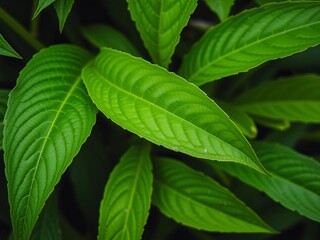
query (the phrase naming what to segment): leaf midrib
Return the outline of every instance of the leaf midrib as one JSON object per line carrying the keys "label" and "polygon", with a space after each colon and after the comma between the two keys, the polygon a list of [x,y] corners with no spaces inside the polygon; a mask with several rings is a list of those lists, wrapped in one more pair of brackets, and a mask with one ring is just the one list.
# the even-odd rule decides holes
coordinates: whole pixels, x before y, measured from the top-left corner
{"label": "leaf midrib", "polygon": [[198,76],[196,75],[198,75],[205,71],[213,65],[222,60],[234,54],[236,54],[242,51],[255,45],[263,42],[264,41],[269,40],[273,38],[293,32],[304,28],[310,27],[314,25],[320,24],[320,20],[318,21],[293,28],[289,30],[282,31],[280,32],[258,40],[245,45],[242,47],[241,47],[234,51],[233,51],[214,59],[216,60],[211,61],[200,68],[194,74],[187,78],[190,82],[193,82],[202,84],[204,82],[202,81],[194,81],[192,80]]}
{"label": "leaf midrib", "polygon": [[[179,119],[184,122],[191,125],[196,128],[200,130],[200,131],[210,135],[212,137],[218,141],[219,141],[231,148],[234,149],[239,152],[243,155],[247,157],[251,163],[253,163],[257,168],[259,164],[257,164],[248,156],[245,153],[226,142],[206,131],[192,122],[190,122],[177,115],[176,115],[162,107],[155,104],[149,101],[126,90],[109,81],[98,71],[96,67],[92,67],[92,70],[101,78],[119,91],[123,93],[138,99],[151,105],[156,108],[160,109],[162,111],[166,112],[167,114]],[[233,156],[228,156],[230,155],[225,154],[225,156],[230,158],[222,158],[225,160],[235,160]]]}
{"label": "leaf midrib", "polygon": [[42,157],[43,152],[45,148],[50,135],[59,117],[59,116],[67,102],[78,85],[81,81],[81,76],[78,76],[78,77],[71,87],[67,94],[61,103],[61,104],[55,115],[46,135],[44,138],[44,141],[41,149],[39,153],[39,156],[37,160],[37,163],[34,169],[35,169],[34,174],[33,173],[31,184],[27,195],[26,195],[28,200],[25,206],[26,211],[25,209],[23,220],[23,230],[26,226],[25,222],[26,216],[27,211],[28,213],[30,198],[31,194],[35,180],[35,177],[37,173],[39,164]]}

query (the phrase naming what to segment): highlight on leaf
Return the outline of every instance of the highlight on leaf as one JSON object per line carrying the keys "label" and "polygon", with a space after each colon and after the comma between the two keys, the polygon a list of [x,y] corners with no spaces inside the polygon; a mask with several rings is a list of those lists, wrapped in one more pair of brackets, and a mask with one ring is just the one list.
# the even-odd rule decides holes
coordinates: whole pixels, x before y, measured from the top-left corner
{"label": "highlight on leaf", "polygon": [[103,48],[97,58],[83,69],[83,79],[91,98],[101,112],[118,125],[158,145],[196,157],[213,160],[232,161],[247,165],[261,172],[265,171],[248,142],[235,125],[221,109],[197,87],[177,75],[144,60],[115,50]]}

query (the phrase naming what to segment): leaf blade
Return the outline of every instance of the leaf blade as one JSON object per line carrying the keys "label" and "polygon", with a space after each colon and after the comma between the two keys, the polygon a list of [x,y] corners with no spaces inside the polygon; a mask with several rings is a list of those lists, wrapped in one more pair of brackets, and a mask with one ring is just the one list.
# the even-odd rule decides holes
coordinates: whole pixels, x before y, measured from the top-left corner
{"label": "leaf blade", "polygon": [[153,203],[166,215],[178,222],[197,229],[209,231],[230,232],[270,232],[272,231],[253,211],[248,208],[230,192],[212,179],[199,172],[195,171],[183,164],[171,159],[160,158],[154,161],[155,183],[153,197]]}
{"label": "leaf blade", "polygon": [[33,15],[32,19],[35,19],[39,14],[39,13],[49,6],[51,4],[56,1],[54,0],[38,0],[38,3],[35,11]]}
{"label": "leaf blade", "polygon": [[151,205],[152,181],[152,166],[150,156],[150,146],[133,146],[125,153],[118,164],[112,172],[107,183],[100,209],[99,226],[99,240],[125,239],[132,240],[137,240],[141,239],[142,232],[147,219],[149,209]]}
{"label": "leaf blade", "polygon": [[56,12],[58,16],[59,22],[59,29],[60,33],[62,32],[66,21],[68,16],[71,11],[72,7],[74,3],[74,0],[56,0],[54,3],[54,5]]}
{"label": "leaf blade", "polygon": [[[236,16],[230,18],[224,22],[208,31],[189,52],[184,59],[180,70],[180,74],[187,79],[195,84],[199,85],[231,75],[246,71],[261,64],[266,61],[284,57],[300,52],[308,48],[319,44],[320,40],[320,22],[317,16],[320,14],[320,4],[316,2],[285,2],[264,5],[261,7],[245,11]],[[303,18],[297,16],[304,16]]]}
{"label": "leaf blade", "polygon": [[22,59],[22,58],[10,45],[4,38],[1,33],[0,35],[0,55],[12,57],[20,59]]}
{"label": "leaf blade", "polygon": [[234,0],[205,0],[206,4],[208,5],[211,10],[217,14],[220,20],[220,21],[224,21],[228,16],[232,6],[234,4]]}
{"label": "leaf blade", "polygon": [[259,157],[271,176],[264,176],[256,173],[248,168],[237,165],[225,164],[219,164],[219,166],[242,181],[264,192],[274,200],[280,203],[287,208],[298,212],[302,215],[320,223],[320,208],[319,204],[320,198],[320,164],[308,157],[278,144],[263,142],[255,142],[254,146]]}
{"label": "leaf blade", "polygon": [[144,60],[112,49],[102,49],[100,53],[83,71],[84,82],[91,98],[100,110],[115,123],[132,132],[156,144],[200,158],[225,161],[235,161],[250,166],[264,173],[263,169],[247,141],[223,111],[197,87],[174,74],[156,65],[151,64]]}
{"label": "leaf blade", "polygon": [[88,96],[80,76],[82,66],[89,60],[90,55],[81,48],[70,45],[57,45],[43,50],[34,57],[21,72],[15,88],[10,93],[8,104],[8,109],[5,116],[4,143],[5,162],[12,222],[15,236],[19,239],[28,239],[35,224],[38,216],[52,190],[88,136],[95,121],[96,110]]}
{"label": "leaf blade", "polygon": [[173,54],[175,48],[179,41],[181,31],[186,25],[190,16],[197,6],[197,0],[169,0],[165,1],[153,0],[127,0],[131,18],[134,20],[146,47],[148,50],[154,62],[164,67],[167,67],[171,61],[171,57]]}

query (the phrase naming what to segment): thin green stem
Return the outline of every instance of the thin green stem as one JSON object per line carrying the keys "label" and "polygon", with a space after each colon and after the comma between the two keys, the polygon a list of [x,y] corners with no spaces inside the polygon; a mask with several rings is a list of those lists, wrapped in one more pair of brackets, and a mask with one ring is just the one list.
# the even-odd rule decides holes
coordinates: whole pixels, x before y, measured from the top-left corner
{"label": "thin green stem", "polygon": [[14,31],[31,46],[32,46],[32,48],[38,51],[43,48],[44,48],[44,45],[40,42],[29,32],[18,22],[11,16],[2,8],[0,8],[0,20],[2,20],[4,22]]}

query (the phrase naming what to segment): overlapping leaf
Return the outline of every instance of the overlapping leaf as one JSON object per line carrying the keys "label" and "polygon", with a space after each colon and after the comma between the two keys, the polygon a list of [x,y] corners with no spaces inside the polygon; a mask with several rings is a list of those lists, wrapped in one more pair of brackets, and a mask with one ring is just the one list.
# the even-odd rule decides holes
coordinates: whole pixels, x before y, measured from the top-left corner
{"label": "overlapping leaf", "polygon": [[273,199],[288,208],[294,210],[307,217],[316,221],[320,222],[320,164],[306,156],[300,154],[286,147],[276,144],[260,142],[254,144],[255,149],[259,158],[271,175],[269,176],[260,174],[244,166],[228,163],[219,165],[233,175],[250,185],[266,193]]}
{"label": "overlapping leaf", "polygon": [[139,53],[130,41],[120,32],[108,26],[100,24],[97,24],[88,26],[82,28],[82,32],[86,39],[95,46],[99,48],[103,47],[107,47],[115,49],[129,53],[133,55],[137,56],[141,55]]}
{"label": "overlapping leaf", "polygon": [[234,3],[234,0],[205,0],[205,1],[212,11],[214,11],[218,16],[221,21],[224,21],[228,16],[231,8]]}
{"label": "overlapping leaf", "polygon": [[291,55],[316,45],[320,43],[320,20],[318,16],[320,15],[320,2],[285,2],[279,3],[268,4],[258,8],[246,11],[236,16],[230,18],[219,25],[209,30],[192,48],[185,58],[180,69],[180,74],[187,79],[195,84],[199,85],[231,75],[246,71],[259,65],[266,61]]}
{"label": "overlapping leaf", "polygon": [[248,208],[238,199],[235,196],[212,179],[200,173],[195,171],[183,164],[173,160],[163,158],[154,160],[154,170],[155,174],[154,185],[153,202],[164,214],[183,224],[200,230],[226,232],[270,232],[272,231],[253,211]]}
{"label": "overlapping leaf", "polygon": [[266,82],[261,84],[254,88],[248,90],[238,97],[236,101],[238,104],[240,109],[249,113],[259,116],[277,120],[297,121],[304,122],[320,123],[320,76],[316,75],[296,75],[296,76],[284,78],[279,80]]}
{"label": "overlapping leaf", "polygon": [[12,57],[19,58],[21,59],[21,57],[10,45],[4,38],[1,33],[0,35],[0,55]]}
{"label": "overlapping leaf", "polygon": [[9,95],[8,108],[5,117],[4,140],[4,147],[6,170],[6,175],[8,182],[9,201],[11,208],[11,216],[15,238],[21,240],[28,239],[34,226],[38,216],[52,190],[88,136],[95,121],[96,109],[90,99],[82,82],[80,74],[83,66],[89,59],[89,54],[81,48],[70,45],[60,45],[47,48],[36,55],[21,72],[16,86]]}
{"label": "overlapping leaf", "polygon": [[83,75],[84,81],[90,95],[96,105],[106,116],[119,125],[126,129],[159,145],[197,157],[214,160],[233,161],[247,165],[263,172],[263,168],[249,144],[235,125],[222,110],[197,87],[178,76],[156,65],[151,64],[145,60],[111,49],[102,49],[94,61],[84,68]]}
{"label": "overlapping leaf", "polygon": [[164,1],[160,0],[127,0],[132,19],[136,22],[136,26],[140,33],[145,45],[149,52],[154,62],[162,66],[167,67],[170,62],[176,46],[179,42],[181,30],[186,26],[190,16],[197,6],[197,0],[168,0]]}
{"label": "overlapping leaf", "polygon": [[106,240],[125,239],[128,240],[140,240],[147,218],[149,209],[151,205],[152,181],[152,171],[151,160],[149,156],[150,146],[134,146],[129,149],[121,159],[119,163],[112,172],[107,183],[100,209],[99,228],[99,240]]}
{"label": "overlapping leaf", "polygon": [[39,2],[38,3],[35,11],[33,15],[33,19],[37,17],[40,12],[46,8],[51,4],[56,1],[54,0],[35,0]]}
{"label": "overlapping leaf", "polygon": [[74,0],[56,0],[54,3],[55,9],[58,16],[59,22],[59,29],[61,33],[62,31],[68,16],[71,10],[74,3]]}

